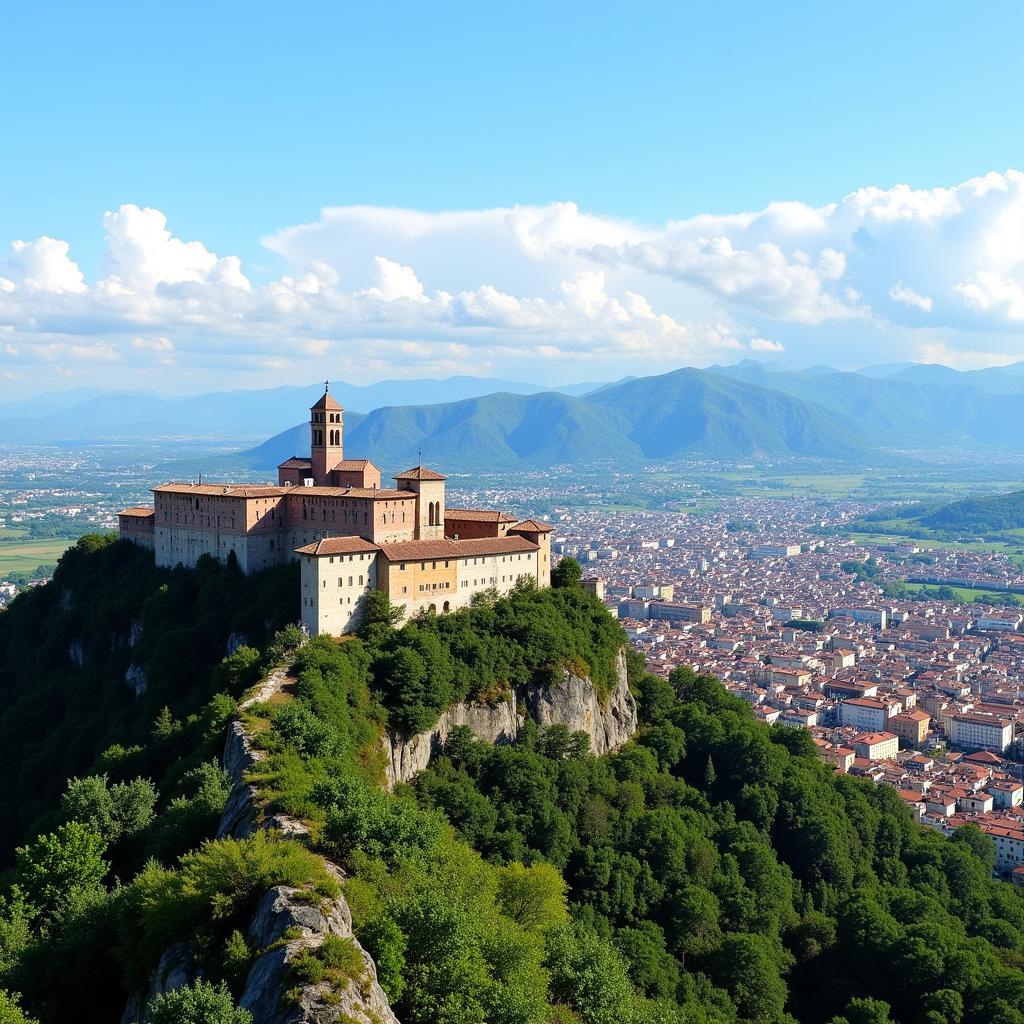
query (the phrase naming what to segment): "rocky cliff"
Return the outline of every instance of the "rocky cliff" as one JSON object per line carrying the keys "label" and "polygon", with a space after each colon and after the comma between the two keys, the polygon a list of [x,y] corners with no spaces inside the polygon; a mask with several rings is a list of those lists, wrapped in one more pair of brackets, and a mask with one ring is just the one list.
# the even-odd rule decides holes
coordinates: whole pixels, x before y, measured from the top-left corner
{"label": "rocky cliff", "polygon": [[[330,900],[311,900],[304,891],[279,885],[265,893],[249,924],[246,937],[251,949],[259,951],[250,969],[238,1004],[252,1013],[255,1024],[325,1024],[342,1021],[352,1024],[399,1024],[377,979],[375,964],[353,935],[349,908],[343,896]],[[466,726],[487,743],[512,743],[528,718],[542,726],[560,724],[588,735],[593,753],[601,755],[625,743],[637,728],[637,709],[627,684],[625,658],[621,651],[616,662],[616,683],[606,701],[601,702],[590,679],[566,672],[552,685],[531,684],[520,688],[505,700],[490,704],[459,704],[449,709],[432,730],[409,737],[385,734],[386,771],[389,788],[426,767],[456,726]],[[244,838],[258,828],[273,828],[301,841],[309,836],[305,824],[282,814],[260,821],[255,788],[244,777],[264,756],[239,720],[229,726],[222,763],[234,782],[219,825],[218,837]],[[363,961],[363,970],[344,984],[295,985],[289,965],[304,951],[319,948],[330,935],[351,943]],[[170,946],[151,976],[148,991],[131,999],[121,1024],[145,1024],[144,1007],[153,996],[190,983],[196,976],[190,949],[185,942]],[[288,666],[284,666],[269,675],[241,706],[267,701],[288,686]],[[328,867],[341,879],[340,870],[328,862]]]}
{"label": "rocky cliff", "polygon": [[637,711],[635,701],[628,687],[624,654],[620,651],[616,664],[616,683],[606,702],[601,702],[590,679],[565,671],[553,686],[534,683],[519,688],[505,699],[492,704],[460,703],[446,711],[431,730],[410,736],[388,732],[383,739],[388,787],[408,781],[437,755],[455,726],[468,726],[477,737],[489,743],[508,743],[514,741],[527,718],[544,727],[556,724],[563,724],[572,732],[581,731],[589,735],[592,753],[601,755],[624,744],[637,729]]}
{"label": "rocky cliff", "polygon": [[[254,1024],[378,1024],[399,1024],[377,980],[375,963],[354,936],[349,908],[343,894],[331,899],[312,899],[301,889],[278,885],[264,894],[249,923],[246,936],[249,947],[257,952],[238,1003],[252,1014]],[[300,841],[309,835],[304,824],[281,814],[258,823],[255,789],[245,780],[245,773],[265,755],[252,742],[241,722],[236,721],[229,726],[223,762],[234,783],[218,829],[218,837],[244,838],[259,827],[276,829]],[[353,977],[340,983],[296,984],[290,966],[301,952],[318,949],[331,936],[350,942],[362,960],[362,969]],[[144,1008],[154,996],[188,984],[197,977],[188,943],[177,943],[167,949],[150,978],[148,991],[132,998],[122,1018],[122,1024],[145,1024]],[[284,666],[268,676],[242,706],[269,699],[287,685],[288,669]],[[328,868],[341,882],[343,875],[336,866],[327,861]]]}

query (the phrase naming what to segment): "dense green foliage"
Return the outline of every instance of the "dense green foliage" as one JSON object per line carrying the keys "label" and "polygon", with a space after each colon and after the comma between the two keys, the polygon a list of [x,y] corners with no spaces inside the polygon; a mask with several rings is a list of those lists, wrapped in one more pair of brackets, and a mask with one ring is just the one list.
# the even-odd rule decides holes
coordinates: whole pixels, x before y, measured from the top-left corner
{"label": "dense green foliage", "polygon": [[206,982],[199,981],[164,995],[158,995],[148,1007],[150,1024],[252,1024],[252,1015],[247,1011],[235,1008],[231,995],[225,986],[215,987]]}
{"label": "dense green foliage", "polygon": [[[261,594],[260,578],[240,582],[229,567],[163,575],[141,604],[170,602],[167,618],[145,619],[133,657],[171,622],[208,651],[179,679],[149,650],[150,685],[165,687],[146,712],[131,705],[77,762],[48,753],[65,776],[0,885],[0,1023],[113,1021],[169,945],[186,938],[204,981],[153,1002],[153,1023],[246,1024],[235,1003],[255,956],[244,937],[254,906],[271,885],[295,885],[312,901],[333,897],[338,886],[318,852],[341,864],[357,937],[374,958],[380,981],[404,1024],[945,1024],[1024,1024],[1024,895],[992,877],[992,842],[970,825],[949,839],[916,826],[893,789],[830,773],[805,731],[767,727],[715,680],[678,669],[667,682],[646,674],[638,655],[626,656],[643,726],[636,739],[614,754],[593,758],[585,735],[526,726],[515,745],[489,747],[457,728],[431,767],[390,796],[382,788],[381,731],[424,728],[455,699],[505,699],[520,684],[542,682],[564,667],[592,676],[600,690],[610,687],[623,635],[566,564],[549,591],[524,588],[447,617],[424,616],[394,630],[388,606],[379,600],[360,637],[302,642],[297,629],[283,630],[264,654],[245,646],[217,664],[229,623],[220,612],[233,585]],[[250,732],[267,753],[252,774],[266,814],[285,811],[309,823],[313,850],[260,830],[246,840],[209,840],[227,795],[227,779],[212,758],[240,691],[287,655],[295,681],[285,694],[245,712]],[[123,545],[84,542],[69,559],[67,608],[48,596],[34,627],[38,643],[64,613],[99,600],[117,608],[108,580],[130,587],[133,558]],[[132,620],[124,609],[107,614],[104,645],[89,646],[97,621],[56,641],[64,659],[57,679],[94,671],[99,688],[120,683],[107,648]],[[333,939],[291,960],[289,984],[364,985],[363,965],[351,941]],[[69,636],[88,647],[82,669],[67,665]]]}
{"label": "dense green foliage", "polygon": [[1007,494],[968,498],[945,505],[922,516],[921,523],[936,530],[951,531],[970,536],[982,536],[1009,530],[1024,529],[1024,489]]}
{"label": "dense green foliage", "polygon": [[[164,706],[183,720],[200,711],[218,691],[231,689],[235,695],[251,678],[216,670],[232,633],[257,646],[273,632],[298,616],[294,566],[246,578],[237,569],[207,560],[195,571],[156,569],[151,553],[109,537],[83,536],[63,557],[52,583],[20,595],[0,618],[0,810],[0,865],[43,813],[55,807],[67,778],[98,768],[97,755],[116,744],[126,752],[138,744],[146,747],[127,768],[159,781],[169,759],[154,750],[153,723]],[[164,738],[164,754],[197,749],[200,737],[186,726],[180,736]],[[131,665],[146,673],[146,691],[138,697],[124,679]]]}
{"label": "dense green foliage", "polygon": [[[645,993],[689,1006],[694,990],[718,1007],[715,1019],[785,1020],[787,1011],[803,1021],[892,1019],[925,1024],[942,1020],[936,989],[953,988],[963,995],[963,1022],[1024,1022],[1024,898],[1008,884],[991,880],[992,843],[970,825],[950,841],[915,825],[893,790],[831,773],[821,763],[807,733],[759,725],[745,702],[727,695],[718,682],[678,669],[668,683],[647,676],[638,686],[646,727],[636,743],[606,758],[592,758],[560,728],[532,734],[515,747],[490,747],[457,729],[440,758],[414,781],[420,806],[444,811],[463,837],[493,863],[553,864],[565,873],[574,919],[613,943],[628,963],[630,977]],[[885,1013],[877,1018],[862,996],[881,1003]]]}

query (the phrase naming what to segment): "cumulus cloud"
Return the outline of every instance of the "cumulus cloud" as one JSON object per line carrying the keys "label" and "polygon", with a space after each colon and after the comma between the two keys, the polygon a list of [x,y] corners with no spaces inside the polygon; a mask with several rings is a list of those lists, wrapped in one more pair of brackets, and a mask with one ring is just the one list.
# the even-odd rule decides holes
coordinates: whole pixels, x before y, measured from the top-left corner
{"label": "cumulus cloud", "polygon": [[75,294],[87,291],[84,276],[75,262],[69,258],[70,248],[68,242],[43,236],[31,242],[16,240],[10,244],[10,257],[5,261],[0,261],[0,290],[9,294],[19,287],[30,294],[36,292],[53,294],[70,293]]}
{"label": "cumulus cloud", "polygon": [[[514,360],[560,361],[574,372],[582,359],[606,363],[611,373],[644,372],[686,363],[707,364],[730,352],[775,353],[817,345],[811,361],[844,361],[829,345],[843,332],[905,338],[903,354],[943,339],[937,354],[949,363],[1022,358],[1019,331],[1024,315],[1024,174],[1011,170],[940,189],[864,188],[823,207],[777,201],[758,211],[698,216],[653,227],[582,211],[572,203],[433,213],[359,206],[325,209],[316,222],[282,229],[262,242],[283,265],[280,272],[251,280],[238,258],[175,236],[161,210],[128,204],[103,216],[106,245],[100,274],[90,283],[74,261],[68,242],[48,237],[13,242],[0,261],[0,329],[21,362],[73,360],[130,366],[201,365],[283,371],[286,366],[323,359],[378,375],[406,368],[436,372],[489,372]],[[1006,338],[981,347],[970,336],[980,329]]]}

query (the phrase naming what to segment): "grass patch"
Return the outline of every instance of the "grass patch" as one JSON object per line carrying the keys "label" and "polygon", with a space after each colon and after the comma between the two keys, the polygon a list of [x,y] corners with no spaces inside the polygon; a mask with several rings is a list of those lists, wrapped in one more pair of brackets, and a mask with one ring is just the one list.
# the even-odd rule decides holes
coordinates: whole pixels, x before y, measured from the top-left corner
{"label": "grass patch", "polygon": [[[1007,593],[1003,591],[997,591],[974,588],[969,588],[947,585],[942,585],[953,591],[957,603],[968,604],[976,603],[987,604],[998,603],[1006,599]],[[939,585],[905,582],[904,586],[908,590],[927,595],[936,594],[939,589]]]}
{"label": "grass patch", "polygon": [[340,993],[351,983],[361,985],[366,978],[366,968],[365,961],[351,938],[328,935],[319,947],[301,949],[289,963],[289,977],[296,985],[292,992],[301,992],[303,986],[327,983],[333,992]]}
{"label": "grass patch", "polygon": [[0,544],[0,580],[4,577],[5,573],[30,572],[42,565],[55,564],[63,553],[76,542],[71,539],[52,539],[21,542],[17,541]]}

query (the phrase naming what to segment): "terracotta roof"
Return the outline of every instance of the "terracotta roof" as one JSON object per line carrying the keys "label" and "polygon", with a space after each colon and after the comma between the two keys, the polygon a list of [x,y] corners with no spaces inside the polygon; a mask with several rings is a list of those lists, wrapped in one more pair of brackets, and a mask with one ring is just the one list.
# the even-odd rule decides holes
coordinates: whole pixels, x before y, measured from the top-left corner
{"label": "terracotta roof", "polygon": [[155,508],[139,506],[125,509],[119,512],[117,516],[145,518],[155,515]]}
{"label": "terracotta roof", "polygon": [[465,509],[445,508],[445,520],[451,520],[493,522],[503,523],[508,522],[512,523],[516,522],[516,518],[508,513],[495,510]]}
{"label": "terracotta roof", "polygon": [[189,483],[169,482],[152,488],[155,493],[175,493],[242,498],[276,497],[288,492],[288,488],[267,485],[227,484],[197,484]]}
{"label": "terracotta roof", "polygon": [[336,537],[323,539],[296,549],[297,553],[308,555],[323,556],[357,553],[374,552],[379,550],[379,546],[361,537]]}
{"label": "terracotta roof", "polygon": [[1003,763],[1003,759],[994,753],[989,751],[980,751],[966,755],[965,760],[983,764],[994,765]]}
{"label": "terracotta roof", "polygon": [[376,500],[392,500],[415,501],[416,495],[411,492],[393,489],[352,487],[348,486],[294,486],[279,489],[293,496],[334,497],[346,497],[369,498]]}
{"label": "terracotta roof", "polygon": [[326,390],[323,396],[310,408],[313,410],[336,410],[341,411],[342,407]]}
{"label": "terracotta roof", "polygon": [[348,459],[340,461],[332,467],[332,470],[339,470],[346,471],[362,469],[368,466],[376,467],[371,460],[365,459]]}
{"label": "terracotta roof", "polygon": [[529,519],[519,522],[509,529],[512,533],[520,530],[534,532],[546,533],[553,532],[553,528],[544,523],[540,523],[532,519]]}
{"label": "terracotta roof", "polygon": [[437,481],[446,480],[447,477],[421,465],[395,475],[392,479],[401,480],[418,480]]}
{"label": "terracotta roof", "polygon": [[389,561],[411,561],[442,558],[449,559],[495,554],[533,553],[539,549],[537,545],[521,537],[498,537],[461,540],[414,541],[387,543],[379,546]]}
{"label": "terracotta roof", "polygon": [[853,742],[858,744],[873,745],[882,742],[898,739],[897,735],[889,732],[874,732],[861,734],[855,737]]}
{"label": "terracotta roof", "polygon": [[278,469],[287,468],[312,468],[312,463],[311,459],[297,456],[293,456],[278,465]]}

